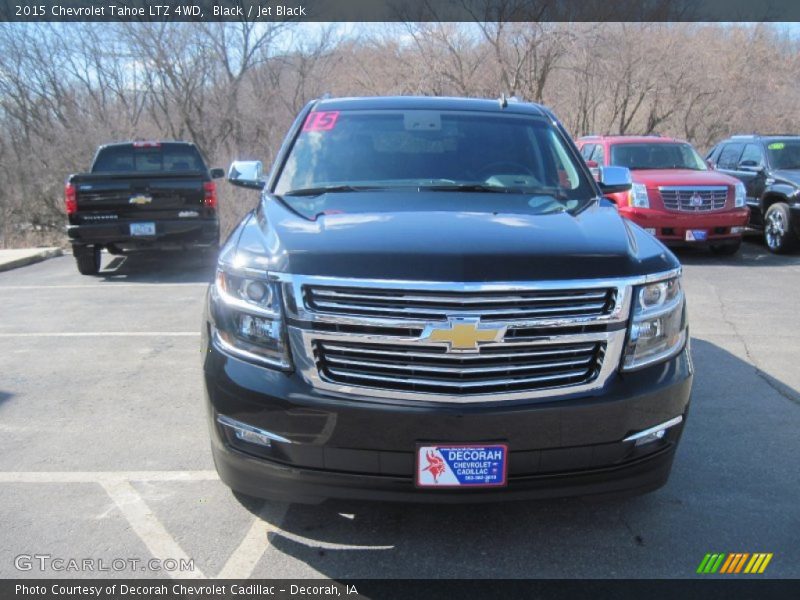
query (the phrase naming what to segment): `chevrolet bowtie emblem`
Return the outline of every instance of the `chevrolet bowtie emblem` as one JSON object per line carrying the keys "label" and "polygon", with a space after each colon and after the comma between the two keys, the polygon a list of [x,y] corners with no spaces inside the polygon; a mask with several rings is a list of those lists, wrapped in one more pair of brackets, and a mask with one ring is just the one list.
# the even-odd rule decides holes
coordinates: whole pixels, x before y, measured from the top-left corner
{"label": "chevrolet bowtie emblem", "polygon": [[138,205],[148,204],[152,202],[152,197],[144,194],[136,195],[129,198],[129,204],[133,204]]}
{"label": "chevrolet bowtie emblem", "polygon": [[447,343],[449,352],[478,352],[480,343],[497,342],[502,341],[508,326],[493,327],[489,326],[481,326],[479,318],[452,318],[445,324],[427,324],[419,340],[426,341]]}

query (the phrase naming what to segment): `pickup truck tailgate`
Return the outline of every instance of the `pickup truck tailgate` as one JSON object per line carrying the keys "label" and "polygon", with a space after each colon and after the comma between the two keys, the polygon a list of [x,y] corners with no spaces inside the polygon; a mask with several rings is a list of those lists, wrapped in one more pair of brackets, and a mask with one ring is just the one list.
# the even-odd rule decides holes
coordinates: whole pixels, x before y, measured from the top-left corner
{"label": "pickup truck tailgate", "polygon": [[151,176],[140,180],[129,175],[118,179],[107,176],[100,177],[93,175],[92,180],[84,183],[76,182],[77,214],[114,215],[121,219],[128,218],[139,219],[155,213],[162,218],[186,210],[200,210],[204,204],[205,193],[201,176],[197,174],[185,177],[173,176],[155,179]]}

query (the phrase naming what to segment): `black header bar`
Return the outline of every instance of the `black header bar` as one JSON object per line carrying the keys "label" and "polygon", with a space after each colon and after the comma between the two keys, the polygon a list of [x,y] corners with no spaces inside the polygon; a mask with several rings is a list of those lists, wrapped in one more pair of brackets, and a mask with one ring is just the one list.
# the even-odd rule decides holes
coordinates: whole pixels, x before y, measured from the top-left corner
{"label": "black header bar", "polygon": [[117,580],[104,579],[38,580],[0,580],[0,597],[6,600],[123,600],[239,600],[256,598],[262,600],[416,600],[466,598],[485,600],[499,599],[584,600],[732,600],[775,600],[795,597],[800,581],[753,579],[743,575],[737,578],[726,578],[711,576],[707,579],[600,580],[391,580],[384,579],[336,580],[279,579],[271,580],[181,580],[159,579]]}
{"label": "black header bar", "polygon": [[547,22],[800,22],[800,3],[796,0],[768,0],[755,2],[751,0],[0,0],[0,21],[35,22],[105,22],[116,21],[167,22],[240,21],[265,22],[378,22],[427,21],[460,22],[466,21]]}

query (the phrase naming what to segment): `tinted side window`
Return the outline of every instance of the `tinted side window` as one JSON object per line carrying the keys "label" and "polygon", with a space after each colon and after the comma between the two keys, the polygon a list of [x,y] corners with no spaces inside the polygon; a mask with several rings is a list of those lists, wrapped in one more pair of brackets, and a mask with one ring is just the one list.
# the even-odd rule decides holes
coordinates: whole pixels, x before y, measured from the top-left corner
{"label": "tinted side window", "polygon": [[585,144],[581,149],[581,154],[585,160],[589,160],[596,145],[594,144]]}
{"label": "tinted side window", "polygon": [[601,144],[597,144],[591,156],[590,160],[597,162],[600,166],[604,165],[604,148]]}
{"label": "tinted side window", "polygon": [[744,149],[739,162],[752,161],[756,165],[760,166],[764,164],[763,153],[759,144],[747,144]]}
{"label": "tinted side window", "polygon": [[720,153],[717,163],[717,166],[722,169],[726,169],[735,170],[738,164],[738,160],[743,150],[744,144],[740,143],[731,143],[725,145]]}

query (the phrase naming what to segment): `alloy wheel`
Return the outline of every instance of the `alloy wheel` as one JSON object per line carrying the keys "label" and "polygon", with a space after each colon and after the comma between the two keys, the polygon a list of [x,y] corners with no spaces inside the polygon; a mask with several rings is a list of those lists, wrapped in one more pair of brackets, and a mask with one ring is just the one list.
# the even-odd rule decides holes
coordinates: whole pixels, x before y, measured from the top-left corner
{"label": "alloy wheel", "polygon": [[767,217],[767,221],[765,231],[765,236],[767,244],[770,248],[775,249],[780,247],[786,230],[786,226],[783,214],[779,211],[772,211]]}

